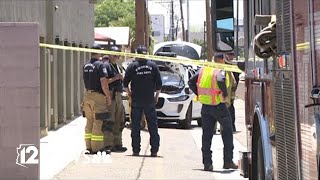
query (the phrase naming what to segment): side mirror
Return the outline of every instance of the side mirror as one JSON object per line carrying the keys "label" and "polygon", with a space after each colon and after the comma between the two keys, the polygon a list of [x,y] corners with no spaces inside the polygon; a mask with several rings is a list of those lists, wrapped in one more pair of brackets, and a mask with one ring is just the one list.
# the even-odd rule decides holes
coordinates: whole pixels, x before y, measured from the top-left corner
{"label": "side mirror", "polygon": [[215,40],[216,50],[222,52],[229,52],[234,50],[234,33],[233,18],[229,18],[225,19],[221,19],[216,21],[217,25],[216,24]]}
{"label": "side mirror", "polygon": [[233,0],[225,0],[221,1],[212,1],[212,24],[213,30],[213,44],[216,51],[221,52],[229,52],[234,50],[234,15],[233,4]]}

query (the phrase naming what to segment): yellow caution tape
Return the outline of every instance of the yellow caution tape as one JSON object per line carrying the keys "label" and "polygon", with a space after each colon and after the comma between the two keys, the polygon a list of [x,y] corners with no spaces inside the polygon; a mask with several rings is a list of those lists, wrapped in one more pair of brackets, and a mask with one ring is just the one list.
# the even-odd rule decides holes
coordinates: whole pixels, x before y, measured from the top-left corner
{"label": "yellow caution tape", "polygon": [[147,55],[133,53],[121,52],[110,51],[85,48],[74,47],[57,45],[47,44],[40,43],[40,47],[50,48],[55,49],[78,51],[94,53],[98,53],[102,54],[113,55],[125,56],[135,58],[140,58],[159,61],[166,62],[178,63],[190,65],[204,66],[216,68],[225,70],[226,71],[242,73],[244,71],[242,71],[235,65],[223,64],[212,62],[207,62],[199,60],[189,59],[188,60],[184,59],[177,59],[179,58],[161,56]]}

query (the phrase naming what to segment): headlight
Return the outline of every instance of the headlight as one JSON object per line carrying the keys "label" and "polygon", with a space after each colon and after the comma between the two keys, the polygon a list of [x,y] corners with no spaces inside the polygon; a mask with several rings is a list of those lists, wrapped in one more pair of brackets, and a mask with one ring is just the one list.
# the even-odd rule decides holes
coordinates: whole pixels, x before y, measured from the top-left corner
{"label": "headlight", "polygon": [[169,101],[172,102],[184,101],[188,99],[190,97],[187,95],[183,95],[181,96],[172,98],[168,98]]}

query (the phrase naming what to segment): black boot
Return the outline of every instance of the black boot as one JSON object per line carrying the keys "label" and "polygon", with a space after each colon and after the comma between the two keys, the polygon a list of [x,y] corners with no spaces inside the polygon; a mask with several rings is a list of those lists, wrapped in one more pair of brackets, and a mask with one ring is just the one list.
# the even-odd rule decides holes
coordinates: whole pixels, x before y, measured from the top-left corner
{"label": "black boot", "polygon": [[104,151],[107,153],[105,154],[111,154],[112,150],[112,147],[111,146],[107,146],[101,150],[101,152]]}
{"label": "black boot", "polygon": [[92,149],[87,149],[85,152],[86,155],[93,154]]}
{"label": "black boot", "polygon": [[127,148],[122,146],[117,145],[119,146],[115,146],[112,148],[112,152],[123,152],[127,151]]}
{"label": "black boot", "polygon": [[213,171],[213,166],[210,164],[206,164],[208,165],[204,165],[204,171]]}

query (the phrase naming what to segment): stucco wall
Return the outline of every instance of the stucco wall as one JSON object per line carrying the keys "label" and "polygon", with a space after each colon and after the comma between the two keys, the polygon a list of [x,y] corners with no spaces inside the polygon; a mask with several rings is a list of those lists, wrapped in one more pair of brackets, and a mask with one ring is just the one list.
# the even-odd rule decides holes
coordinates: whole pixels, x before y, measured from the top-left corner
{"label": "stucco wall", "polygon": [[[93,0],[0,0],[0,22],[38,22],[40,41],[43,43],[55,44],[55,37],[59,37],[59,43],[61,46],[66,39],[68,46],[72,43],[76,46],[82,45],[83,47],[90,46],[94,41],[94,4],[90,3]],[[41,135],[46,135],[48,130],[57,128],[59,124],[64,124],[67,120],[71,120],[76,116],[80,115],[79,107],[83,96],[84,89],[80,72],[83,62],[89,58],[89,53],[74,53],[69,51],[40,48],[40,99]],[[12,49],[18,49],[17,43]],[[26,38],[21,38],[22,42]]]}
{"label": "stucco wall", "polygon": [[[81,42],[84,44],[92,44],[94,37],[94,4],[92,4],[87,0],[26,0],[0,0],[0,22],[38,22],[40,30],[39,29],[40,36],[45,37],[49,35],[46,33],[52,33],[53,38],[59,36],[61,40],[67,39],[71,44],[74,40],[77,45]],[[50,23],[54,24],[50,28]]]}
{"label": "stucco wall", "polygon": [[45,22],[46,18],[46,1],[44,0],[1,0],[0,3],[0,22],[38,22],[40,26],[39,25],[40,31],[39,30],[40,36],[45,36],[46,32],[46,26]]}
{"label": "stucco wall", "polygon": [[[0,179],[39,179],[39,164],[28,164],[26,168],[16,164],[17,154],[17,148],[21,144],[32,144],[39,149],[40,128],[40,80],[39,43],[38,24],[24,23],[0,23],[0,42],[7,42],[0,45],[0,134]],[[38,160],[39,156],[38,152],[26,153],[25,159],[27,163],[31,154],[36,153]],[[24,161],[19,160],[19,164]],[[18,53],[15,48],[19,49]]]}
{"label": "stucco wall", "polygon": [[54,6],[58,6],[58,9],[54,11],[54,36],[59,35],[62,41],[67,38],[69,42],[75,41],[78,45],[82,40],[82,43],[91,45],[93,43],[94,35],[94,8],[93,4],[89,4],[89,0],[73,0],[65,1],[57,0],[54,2]]}

